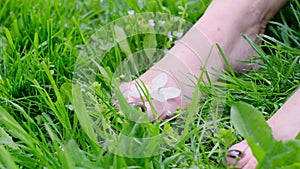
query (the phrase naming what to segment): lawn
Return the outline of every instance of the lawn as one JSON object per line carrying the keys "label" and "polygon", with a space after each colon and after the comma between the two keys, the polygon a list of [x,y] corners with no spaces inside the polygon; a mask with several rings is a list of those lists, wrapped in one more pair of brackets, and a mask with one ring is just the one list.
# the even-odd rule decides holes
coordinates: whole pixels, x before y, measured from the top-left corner
{"label": "lawn", "polygon": [[[260,70],[249,70],[244,74],[235,73],[228,64],[228,71],[215,73],[221,79],[214,83],[199,83],[196,91],[204,94],[199,104],[197,94],[193,99],[192,105],[185,110],[178,110],[174,118],[166,121],[149,123],[140,111],[132,109],[126,102],[117,89],[120,82],[129,80],[143,72],[163,56],[163,53],[172,47],[176,41],[203,13],[210,2],[209,0],[159,0],[155,1],[145,0],[85,0],[0,0],[0,168],[144,168],[226,168],[225,156],[228,148],[243,139],[234,126],[230,117],[230,109],[234,104],[238,110],[243,111],[236,102],[241,101],[253,105],[258,111],[253,110],[258,119],[270,118],[299,86],[300,78],[300,3],[296,0],[291,0],[269,24],[261,46],[249,42],[258,53],[254,58],[261,59],[264,63],[252,63],[260,66]],[[117,97],[122,111],[117,110],[113,104]],[[250,130],[256,120],[245,122]],[[257,135],[247,135],[250,139],[259,136],[259,130]]]}

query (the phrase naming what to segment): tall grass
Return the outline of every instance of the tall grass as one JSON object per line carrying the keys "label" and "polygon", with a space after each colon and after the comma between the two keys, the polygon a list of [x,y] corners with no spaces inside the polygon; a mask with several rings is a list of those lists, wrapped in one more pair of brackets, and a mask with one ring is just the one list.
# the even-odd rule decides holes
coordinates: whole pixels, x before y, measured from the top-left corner
{"label": "tall grass", "polygon": [[[0,168],[226,168],[224,160],[227,148],[233,143],[242,139],[236,132],[230,122],[229,113],[229,106],[235,101],[245,101],[255,106],[264,113],[265,117],[270,117],[283,104],[287,97],[298,87],[300,75],[299,58],[300,54],[299,43],[299,19],[300,13],[298,0],[292,1],[269,25],[262,48],[253,44],[264,64],[260,65],[262,69],[242,75],[226,72],[219,77],[223,80],[207,86],[199,86],[198,92],[207,93],[207,97],[203,98],[203,102],[197,103],[196,96],[192,105],[187,111],[179,110],[176,115],[177,120],[142,124],[127,121],[122,113],[117,111],[112,105],[112,83],[111,79],[121,61],[125,59],[126,53],[121,45],[112,48],[98,66],[99,71],[93,72],[96,80],[93,84],[93,93],[86,90],[81,90],[79,86],[73,85],[73,78],[76,62],[84,53],[83,46],[89,43],[96,30],[100,27],[128,14],[128,10],[133,10],[137,13],[148,12],[159,12],[173,15],[193,23],[202,15],[210,1],[183,0],[149,1],[120,1],[116,0],[106,1],[56,0],[52,1],[32,0],[1,0],[0,5],[0,148]],[[132,52],[144,47],[170,48],[175,42],[169,42],[165,36],[138,35],[127,38]],[[137,158],[129,155],[144,151],[156,155]],[[83,97],[88,97],[93,94],[91,104],[85,105]],[[145,138],[158,136],[162,133],[166,134],[163,141],[160,137],[146,141]],[[123,100],[122,104],[125,111],[133,111]],[[161,150],[154,147],[160,142],[165,143]],[[154,39],[158,44],[142,44]],[[123,150],[130,153],[122,156],[118,150]],[[177,146],[170,146],[175,140]],[[136,138],[126,140],[126,136]],[[151,56],[151,51],[146,54]]]}

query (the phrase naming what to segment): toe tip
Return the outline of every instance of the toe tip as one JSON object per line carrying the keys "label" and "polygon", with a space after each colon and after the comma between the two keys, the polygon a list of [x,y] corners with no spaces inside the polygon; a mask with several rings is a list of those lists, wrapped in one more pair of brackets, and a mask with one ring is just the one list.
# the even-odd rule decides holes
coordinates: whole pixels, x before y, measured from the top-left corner
{"label": "toe tip", "polygon": [[241,159],[243,157],[243,153],[241,151],[237,150],[230,150],[229,152],[228,150],[227,157],[232,158],[236,160]]}

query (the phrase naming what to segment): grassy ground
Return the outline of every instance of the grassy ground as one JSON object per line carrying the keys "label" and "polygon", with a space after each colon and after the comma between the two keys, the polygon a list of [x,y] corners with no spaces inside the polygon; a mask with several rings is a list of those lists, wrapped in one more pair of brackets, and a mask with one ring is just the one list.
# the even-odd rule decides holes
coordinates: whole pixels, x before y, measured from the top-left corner
{"label": "grassy ground", "polygon": [[[193,23],[202,15],[210,1],[185,0],[151,1],[123,1],[115,0],[107,1],[55,0],[51,1],[33,0],[1,0],[0,5],[0,149],[0,168],[225,168],[224,163],[227,148],[233,143],[242,139],[237,133],[230,122],[229,113],[229,107],[235,101],[244,101],[255,106],[268,118],[277,111],[290,94],[298,87],[300,78],[300,67],[299,63],[300,49],[299,45],[300,41],[300,13],[298,0],[291,1],[269,25],[262,48],[255,46],[259,53],[258,57],[265,62],[258,71],[251,71],[243,75],[230,72],[220,75],[221,81],[205,86],[199,85],[199,91],[207,94],[202,103],[195,103],[185,112],[179,110],[177,119],[170,122],[151,123],[141,124],[127,121],[122,113],[118,112],[112,105],[112,84],[113,75],[119,65],[126,56],[129,47],[131,53],[147,47],[169,48],[175,43],[163,35],[149,36],[142,34],[132,36],[125,42],[113,47],[97,65],[97,71],[87,71],[86,74],[94,74],[96,81],[92,82],[93,92],[71,89],[79,89],[77,85],[72,86],[76,72],[81,67],[76,65],[83,55],[89,55],[85,47],[92,44],[91,40],[97,29],[121,17],[128,15],[128,11],[132,10],[136,13],[143,12],[158,12],[170,14],[189,22]],[[163,149],[157,150],[155,146],[163,142]],[[125,112],[130,110],[121,102]],[[127,140],[121,136],[127,136],[134,139]],[[141,138],[153,138],[146,141]],[[86,104],[86,100],[93,100]],[[171,146],[175,141],[176,145]]]}

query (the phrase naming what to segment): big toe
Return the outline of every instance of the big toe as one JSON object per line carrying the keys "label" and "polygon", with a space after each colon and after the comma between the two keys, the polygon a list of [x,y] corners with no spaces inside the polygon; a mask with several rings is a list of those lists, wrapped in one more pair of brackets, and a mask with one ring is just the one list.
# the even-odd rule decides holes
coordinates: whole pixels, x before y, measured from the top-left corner
{"label": "big toe", "polygon": [[235,145],[234,145],[230,148],[226,157],[228,166],[236,166],[236,168],[241,168],[246,169],[255,168],[257,162],[253,155],[251,150],[246,141],[245,140]]}

